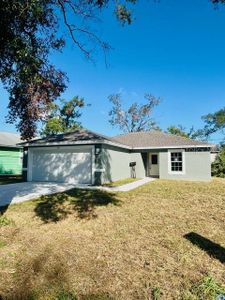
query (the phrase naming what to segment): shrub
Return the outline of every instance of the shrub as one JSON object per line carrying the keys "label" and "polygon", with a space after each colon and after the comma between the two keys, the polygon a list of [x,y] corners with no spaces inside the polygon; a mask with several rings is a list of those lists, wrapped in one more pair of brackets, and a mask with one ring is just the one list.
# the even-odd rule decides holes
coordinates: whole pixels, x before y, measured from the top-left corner
{"label": "shrub", "polygon": [[225,146],[223,146],[219,154],[216,159],[212,164],[212,176],[220,177],[225,178]]}

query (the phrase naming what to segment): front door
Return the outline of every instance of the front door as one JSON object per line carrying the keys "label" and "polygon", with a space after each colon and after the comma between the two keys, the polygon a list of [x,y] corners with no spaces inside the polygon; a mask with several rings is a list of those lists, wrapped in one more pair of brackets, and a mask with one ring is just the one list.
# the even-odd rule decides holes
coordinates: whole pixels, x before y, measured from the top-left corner
{"label": "front door", "polygon": [[159,175],[159,158],[157,153],[150,153],[149,156],[149,176],[153,176],[158,177]]}

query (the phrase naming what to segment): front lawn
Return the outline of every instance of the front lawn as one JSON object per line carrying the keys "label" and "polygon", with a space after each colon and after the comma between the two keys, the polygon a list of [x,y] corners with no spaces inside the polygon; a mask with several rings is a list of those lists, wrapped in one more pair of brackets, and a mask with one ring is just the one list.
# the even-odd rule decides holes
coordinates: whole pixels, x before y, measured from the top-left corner
{"label": "front lawn", "polygon": [[3,215],[0,219],[0,299],[48,299],[115,300],[148,300],[153,299],[214,300],[218,294],[224,293],[225,263],[225,179],[216,179],[209,183],[198,183],[157,180],[127,193],[109,193],[98,191],[73,190],[64,193],[48,196],[44,196],[37,200],[15,205],[1,211]]}

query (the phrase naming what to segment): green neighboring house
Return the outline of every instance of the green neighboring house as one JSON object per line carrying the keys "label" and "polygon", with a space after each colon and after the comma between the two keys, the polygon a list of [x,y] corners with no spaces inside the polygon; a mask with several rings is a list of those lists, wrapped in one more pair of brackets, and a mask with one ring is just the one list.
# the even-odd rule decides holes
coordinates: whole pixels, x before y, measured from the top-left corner
{"label": "green neighboring house", "polygon": [[11,175],[21,175],[22,173],[22,165],[23,151],[22,147],[16,145],[21,141],[19,135],[12,133],[4,132],[0,132],[0,176]]}

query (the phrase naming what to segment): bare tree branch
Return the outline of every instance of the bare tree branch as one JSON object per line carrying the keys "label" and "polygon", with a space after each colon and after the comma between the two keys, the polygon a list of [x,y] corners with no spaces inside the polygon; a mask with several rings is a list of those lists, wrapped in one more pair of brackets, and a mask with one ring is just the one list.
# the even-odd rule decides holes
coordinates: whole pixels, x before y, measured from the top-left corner
{"label": "bare tree branch", "polygon": [[135,102],[125,111],[122,107],[122,102],[120,94],[110,95],[109,98],[110,102],[112,102],[113,106],[109,113],[110,118],[109,121],[112,126],[117,126],[124,132],[132,132],[143,131],[152,129],[155,123],[151,116],[153,108],[159,104],[160,99],[155,97],[151,95],[145,95],[145,99],[147,100],[147,104],[140,105]]}
{"label": "bare tree branch", "polygon": [[[81,9],[82,5],[77,5],[73,2],[70,0],[58,0],[58,3],[63,16],[64,23],[67,28],[69,33],[72,40],[84,54],[86,58],[92,61],[93,63],[92,52],[94,50],[88,50],[86,46],[80,42],[78,38],[76,37],[76,33],[80,33],[88,39],[88,41],[92,40],[93,44],[97,44],[102,49],[104,56],[105,61],[105,65],[108,66],[107,61],[107,51],[111,49],[110,45],[107,43],[101,40],[97,34],[96,34],[86,26],[87,27],[82,27],[75,24],[71,24],[68,19],[66,5],[68,5],[76,16],[83,16],[81,17],[97,20],[99,20],[90,9],[88,13],[84,10]],[[90,6],[89,4],[88,9]]]}

